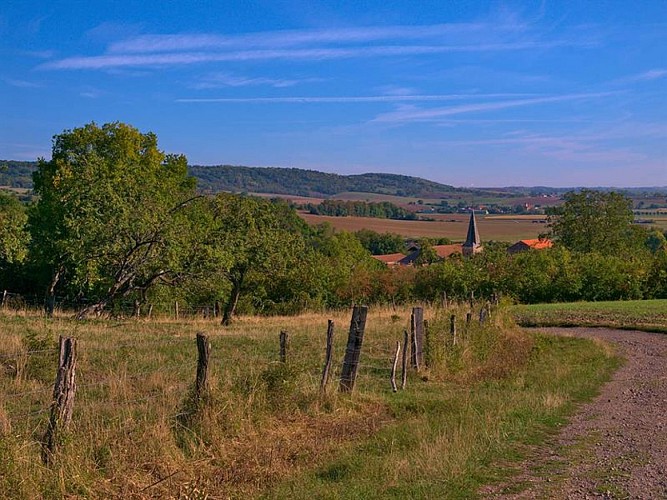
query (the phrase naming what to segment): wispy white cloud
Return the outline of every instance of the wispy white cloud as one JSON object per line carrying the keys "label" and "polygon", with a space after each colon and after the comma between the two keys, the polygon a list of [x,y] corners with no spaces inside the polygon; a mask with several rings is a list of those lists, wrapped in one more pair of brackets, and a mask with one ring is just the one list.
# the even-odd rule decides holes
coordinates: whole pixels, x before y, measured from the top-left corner
{"label": "wispy white cloud", "polygon": [[372,122],[380,122],[399,123],[433,121],[437,121],[445,117],[462,114],[480,112],[492,111],[550,103],[569,101],[594,99],[613,95],[613,92],[603,92],[599,93],[584,93],[534,97],[523,99],[504,100],[491,102],[480,102],[448,107],[444,107],[424,109],[402,109],[378,115]]}
{"label": "wispy white cloud", "polygon": [[463,100],[473,98],[487,98],[514,97],[527,96],[536,94],[454,94],[432,95],[384,95],[360,96],[306,96],[284,97],[261,97],[239,98],[185,98],[177,99],[176,102],[189,103],[246,103],[250,102],[255,103],[350,103],[393,102],[445,101],[456,100]]}
{"label": "wispy white cloud", "polygon": [[277,31],[228,35],[212,34],[150,34],[131,37],[111,43],[105,54],[70,57],[46,63],[40,67],[48,69],[98,69],[133,66],[170,66],[212,62],[267,60],[322,60],[331,59],[429,55],[456,52],[487,52],[547,49],[566,46],[590,46],[593,42],[588,38],[567,35],[556,38],[546,38],[533,27],[513,19],[492,22],[397,26],[370,26],[332,29]]}
{"label": "wispy white cloud", "polygon": [[335,44],[366,43],[387,40],[418,40],[451,38],[460,40],[460,36],[484,35],[488,37],[491,33],[505,35],[524,31],[524,27],[516,23],[493,24],[489,23],[462,23],[456,24],[397,26],[373,26],[315,30],[286,30],[233,35],[205,34],[160,34],[142,35],[110,44],[109,53],[141,53],[185,51],[216,49],[215,50],[288,47],[317,44]]}
{"label": "wispy white cloud", "polygon": [[6,78],[2,78],[2,81],[11,86],[22,88],[42,88],[45,86],[42,84],[31,81],[19,79]]}
{"label": "wispy white cloud", "polygon": [[637,148],[621,144],[632,144],[637,137],[661,140],[667,137],[667,126],[659,123],[622,123],[615,126],[606,125],[602,128],[582,131],[576,133],[550,134],[538,133],[525,130],[519,130],[503,134],[499,137],[465,140],[437,141],[438,146],[450,148],[459,147],[467,148],[494,147],[510,147],[530,156],[541,156],[553,158],[566,163],[595,163],[608,165],[629,164],[643,165],[647,162],[654,162],[655,157]]}
{"label": "wispy white cloud", "polygon": [[101,69],[123,67],[162,66],[171,66],[213,62],[230,62],[272,60],[319,60],[403,56],[434,55],[438,54],[468,52],[488,52],[545,49],[562,46],[563,42],[541,42],[523,41],[519,42],[461,45],[399,45],[333,48],[319,48],[263,50],[245,50],[225,52],[194,52],[147,54],[135,55],[128,54],[72,57],[45,63],[38,67],[42,69]]}
{"label": "wispy white cloud", "polygon": [[215,73],[201,76],[198,81],[189,86],[197,90],[206,89],[212,89],[228,87],[267,86],[278,88],[285,88],[305,83],[309,83],[322,80],[317,78],[288,79],[259,77],[250,77],[233,75],[226,73]]}
{"label": "wispy white cloud", "polygon": [[625,84],[650,81],[656,80],[667,77],[667,69],[652,69],[650,70],[636,74],[627,76],[616,80],[612,83],[621,84]]}

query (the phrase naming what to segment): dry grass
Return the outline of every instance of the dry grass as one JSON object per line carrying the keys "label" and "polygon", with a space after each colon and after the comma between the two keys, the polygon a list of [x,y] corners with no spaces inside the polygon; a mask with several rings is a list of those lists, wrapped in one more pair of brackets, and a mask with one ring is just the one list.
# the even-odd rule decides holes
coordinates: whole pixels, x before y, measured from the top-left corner
{"label": "dry grass", "polygon": [[[508,431],[494,418],[515,411],[519,402],[550,413],[561,411],[556,395],[568,400],[567,390],[526,391],[528,375],[520,375],[535,354],[533,338],[514,329],[501,314],[482,327],[471,326],[454,347],[448,333],[450,312],[464,318],[465,308],[442,314],[428,307],[424,312],[430,323],[430,367],[418,377],[411,373],[407,390],[392,395],[388,378],[394,344],[409,325],[410,309],[373,308],[369,312],[357,386],[352,397],[339,395],[333,380],[326,394],[318,393],[327,319],[336,321],[334,381],[341,363],[349,321],[349,311],[305,315],[298,317],[243,318],[224,330],[213,320],[174,321],[170,319],[75,322],[63,313],[50,321],[28,312],[0,313],[3,341],[0,345],[0,496],[22,498],[120,497],[125,498],[246,498],[260,495],[302,497],[366,497],[351,473],[349,494],[339,495],[348,479],[331,483],[328,478],[346,477],[348,468],[362,457],[363,474],[380,494],[395,487],[409,497],[423,497],[423,487],[443,479],[457,482],[482,460],[488,460],[488,450],[508,445]],[[79,343],[78,390],[72,425],[52,468],[41,466],[39,440],[45,428],[56,359],[55,344],[58,335],[75,336]],[[210,391],[201,405],[194,405],[190,394],[196,366],[195,332],[206,332],[211,341]],[[291,333],[288,364],[278,362],[278,331]]]}

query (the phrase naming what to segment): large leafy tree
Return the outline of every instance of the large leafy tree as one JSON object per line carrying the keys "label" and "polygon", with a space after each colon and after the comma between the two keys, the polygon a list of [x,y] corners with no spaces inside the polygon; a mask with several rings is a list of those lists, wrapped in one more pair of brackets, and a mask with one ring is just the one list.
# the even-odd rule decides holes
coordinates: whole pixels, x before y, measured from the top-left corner
{"label": "large leafy tree", "polygon": [[222,325],[227,325],[231,323],[236,312],[239,300],[250,284],[256,286],[284,278],[292,267],[299,264],[299,257],[303,255],[305,248],[303,234],[306,230],[303,223],[292,209],[283,203],[272,202],[258,198],[222,193],[207,201],[211,218],[211,222],[207,236],[207,253],[210,257],[204,265],[212,268],[211,273],[225,280],[231,286],[223,311]]}
{"label": "large leafy tree", "polygon": [[570,192],[564,195],[565,203],[550,215],[549,220],[551,236],[557,240],[568,249],[579,252],[592,252],[609,255],[616,255],[631,248],[637,248],[643,244],[643,240],[632,227],[633,217],[631,200],[619,193],[590,190],[582,190],[578,192]]}
{"label": "large leafy tree", "polygon": [[101,313],[111,301],[133,294],[143,294],[157,283],[173,283],[179,280],[187,259],[183,258],[190,220],[186,209],[194,197],[195,179],[188,177],[186,157],[179,155],[167,155],[158,148],[156,136],[122,123],[112,123],[101,126],[92,123],[54,136],[51,161],[40,159],[34,178],[34,189],[39,198],[30,215],[30,221],[35,253],[51,271],[52,278],[49,287],[47,304],[52,304],[55,287],[61,283],[71,292],[90,301],[89,305],[79,312],[79,317]]}

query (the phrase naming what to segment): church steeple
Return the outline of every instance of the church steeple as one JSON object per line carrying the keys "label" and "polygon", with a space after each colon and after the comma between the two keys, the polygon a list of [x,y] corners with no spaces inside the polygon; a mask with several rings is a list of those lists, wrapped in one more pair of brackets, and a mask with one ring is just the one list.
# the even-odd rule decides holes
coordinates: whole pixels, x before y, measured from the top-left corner
{"label": "church steeple", "polygon": [[467,236],[465,243],[462,246],[462,251],[464,256],[469,256],[482,251],[481,241],[478,230],[475,217],[474,210],[471,211]]}

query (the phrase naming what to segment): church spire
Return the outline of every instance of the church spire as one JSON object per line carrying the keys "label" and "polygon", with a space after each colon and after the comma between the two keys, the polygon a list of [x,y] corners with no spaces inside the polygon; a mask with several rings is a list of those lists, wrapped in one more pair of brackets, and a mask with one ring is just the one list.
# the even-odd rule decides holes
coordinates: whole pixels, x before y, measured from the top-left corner
{"label": "church spire", "polygon": [[471,211],[467,236],[465,243],[462,246],[463,256],[469,256],[473,254],[478,253],[482,250],[481,241],[478,230],[475,217],[474,210]]}

